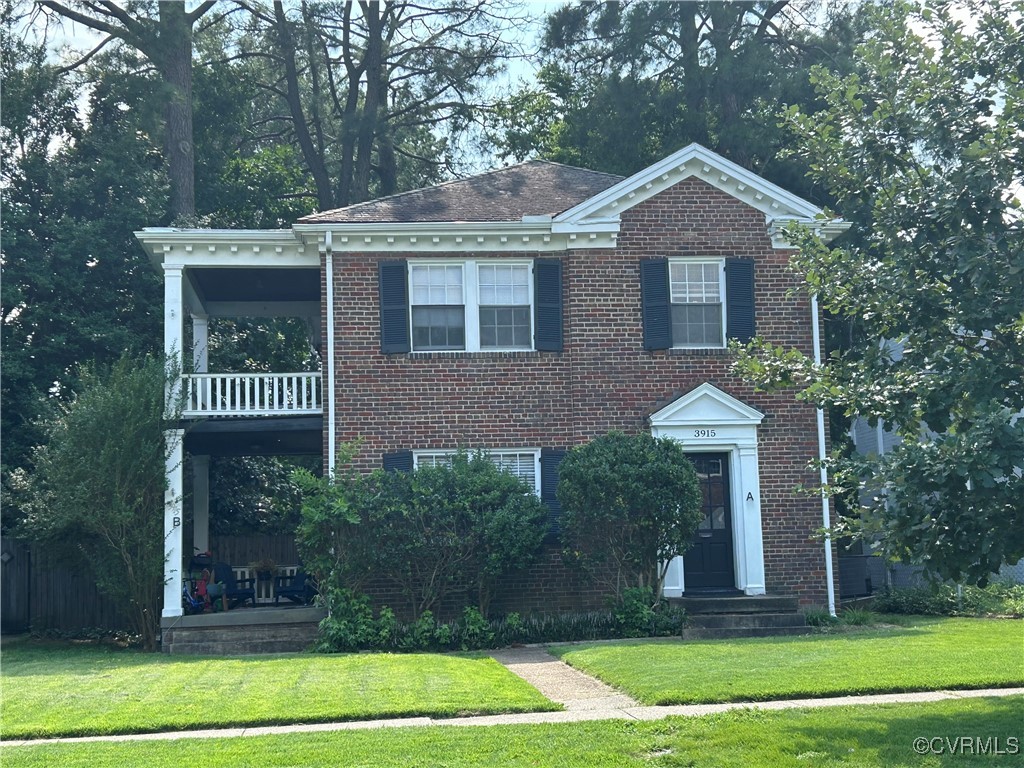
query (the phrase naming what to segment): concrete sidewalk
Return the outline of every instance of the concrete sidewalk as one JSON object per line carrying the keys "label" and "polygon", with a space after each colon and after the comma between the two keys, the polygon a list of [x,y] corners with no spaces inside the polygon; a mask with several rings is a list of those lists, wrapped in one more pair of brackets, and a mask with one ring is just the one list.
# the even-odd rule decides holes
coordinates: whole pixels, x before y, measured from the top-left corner
{"label": "concrete sidewalk", "polygon": [[743,708],[773,710],[895,703],[914,703],[993,696],[1024,695],[1024,688],[918,692],[825,698],[695,705],[661,706],[642,706],[628,696],[573,668],[538,647],[495,651],[491,656],[535,687],[546,697],[565,706],[565,711],[475,716],[451,718],[414,717],[396,719],[164,732],[159,733],[9,741],[0,742],[3,747],[56,743],[224,738],[350,730],[436,726],[455,727],[557,723],[603,720],[655,720],[670,716],[697,716]]}

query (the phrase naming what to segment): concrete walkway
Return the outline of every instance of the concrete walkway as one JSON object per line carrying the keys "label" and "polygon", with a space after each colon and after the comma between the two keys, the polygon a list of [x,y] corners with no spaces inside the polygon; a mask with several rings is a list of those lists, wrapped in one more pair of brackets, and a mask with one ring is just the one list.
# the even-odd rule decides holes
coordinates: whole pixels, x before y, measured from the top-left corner
{"label": "concrete walkway", "polygon": [[493,715],[450,718],[415,717],[396,719],[200,730],[51,739],[1,741],[0,746],[7,747],[53,743],[140,741],[239,737],[368,729],[437,726],[455,727],[557,723],[603,720],[655,720],[670,716],[697,716],[743,708],[774,710],[893,703],[914,703],[994,696],[1024,695],[1024,688],[1014,688],[906,693],[698,705],[658,706],[642,706],[628,696],[567,665],[538,647],[496,651],[490,655],[514,673],[536,687],[544,696],[564,706],[565,711]]}

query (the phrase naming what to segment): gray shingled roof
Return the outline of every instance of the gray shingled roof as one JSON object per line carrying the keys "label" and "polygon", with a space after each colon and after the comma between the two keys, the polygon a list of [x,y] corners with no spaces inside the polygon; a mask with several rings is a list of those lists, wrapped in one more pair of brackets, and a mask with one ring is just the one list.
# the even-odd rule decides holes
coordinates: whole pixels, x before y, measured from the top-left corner
{"label": "gray shingled roof", "polygon": [[623,177],[545,161],[534,160],[475,176],[307,216],[298,220],[299,224],[342,223],[462,222],[520,221],[523,216],[555,215],[571,208],[619,182]]}

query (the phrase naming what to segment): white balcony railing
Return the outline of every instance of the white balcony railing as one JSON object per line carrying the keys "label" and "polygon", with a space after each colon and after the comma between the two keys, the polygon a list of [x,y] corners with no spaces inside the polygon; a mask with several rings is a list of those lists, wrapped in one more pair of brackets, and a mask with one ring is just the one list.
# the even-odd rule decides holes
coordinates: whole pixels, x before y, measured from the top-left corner
{"label": "white balcony railing", "polygon": [[304,373],[262,374],[190,374],[182,376],[184,400],[183,417],[210,417],[315,414],[322,414],[321,376],[319,372]]}

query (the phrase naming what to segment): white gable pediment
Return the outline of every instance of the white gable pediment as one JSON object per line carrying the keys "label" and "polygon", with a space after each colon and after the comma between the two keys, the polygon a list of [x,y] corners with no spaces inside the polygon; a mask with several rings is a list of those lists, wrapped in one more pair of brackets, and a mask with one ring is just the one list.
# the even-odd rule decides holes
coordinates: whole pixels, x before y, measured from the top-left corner
{"label": "white gable pediment", "polygon": [[720,425],[734,425],[757,426],[764,417],[762,413],[708,383],[704,383],[651,415],[651,426],[657,428],[662,427],[715,424]]}
{"label": "white gable pediment", "polygon": [[552,221],[552,233],[589,232],[603,230],[618,223],[623,212],[686,179],[696,177],[764,214],[766,223],[776,247],[787,247],[782,231],[788,221],[798,221],[814,227],[827,242],[850,226],[840,219],[828,219],[822,209],[698,144],[693,143],[557,216]]}

